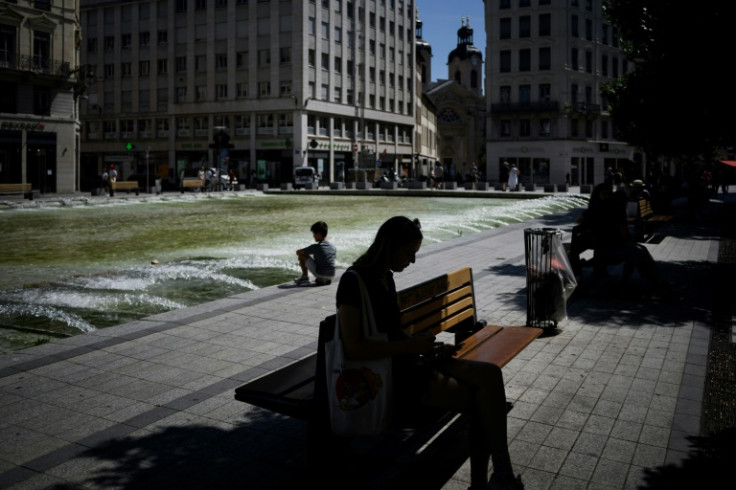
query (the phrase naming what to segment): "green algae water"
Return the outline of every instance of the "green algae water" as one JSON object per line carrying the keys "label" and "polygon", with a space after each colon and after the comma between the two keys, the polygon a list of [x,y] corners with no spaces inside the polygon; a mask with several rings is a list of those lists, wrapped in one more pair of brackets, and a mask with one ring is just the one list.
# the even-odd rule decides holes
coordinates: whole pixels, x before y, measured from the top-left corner
{"label": "green algae water", "polygon": [[69,336],[115,325],[151,315],[289,281],[299,274],[295,251],[313,242],[309,228],[314,221],[323,220],[330,226],[328,239],[338,248],[338,266],[346,267],[368,247],[379,225],[396,213],[421,219],[426,243],[438,242],[567,209],[586,206],[587,202],[582,196],[561,194],[532,200],[490,199],[447,197],[405,197],[317,195],[272,195],[257,193],[233,193],[211,197],[190,195],[158,201],[113,201],[103,204],[0,210],[0,352],[10,352],[58,337]]}

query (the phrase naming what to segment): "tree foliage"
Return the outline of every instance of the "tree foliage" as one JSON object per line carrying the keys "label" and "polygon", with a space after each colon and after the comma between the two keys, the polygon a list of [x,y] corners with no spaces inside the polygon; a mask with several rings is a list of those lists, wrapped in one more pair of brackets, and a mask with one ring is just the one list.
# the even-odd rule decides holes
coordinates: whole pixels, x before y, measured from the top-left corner
{"label": "tree foliage", "polygon": [[736,141],[736,92],[731,68],[736,46],[736,33],[731,29],[733,0],[713,0],[692,4],[678,0],[606,0],[606,17],[616,29],[627,58],[635,64],[635,68],[604,88],[603,93],[608,100],[618,138],[651,154],[662,156],[691,158],[696,156],[711,155],[719,149],[732,147]]}

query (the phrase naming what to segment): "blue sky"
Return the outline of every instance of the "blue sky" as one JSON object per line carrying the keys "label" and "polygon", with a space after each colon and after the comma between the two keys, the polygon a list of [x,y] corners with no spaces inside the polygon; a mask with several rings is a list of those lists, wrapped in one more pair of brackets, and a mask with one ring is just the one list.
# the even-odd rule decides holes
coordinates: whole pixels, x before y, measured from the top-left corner
{"label": "blue sky", "polygon": [[433,54],[432,63],[432,81],[448,78],[447,67],[447,58],[449,54],[457,45],[457,31],[461,26],[461,18],[470,17],[470,27],[474,29],[473,38],[473,44],[485,54],[485,43],[484,4],[483,0],[416,0],[419,18],[423,23],[423,39],[431,45]]}

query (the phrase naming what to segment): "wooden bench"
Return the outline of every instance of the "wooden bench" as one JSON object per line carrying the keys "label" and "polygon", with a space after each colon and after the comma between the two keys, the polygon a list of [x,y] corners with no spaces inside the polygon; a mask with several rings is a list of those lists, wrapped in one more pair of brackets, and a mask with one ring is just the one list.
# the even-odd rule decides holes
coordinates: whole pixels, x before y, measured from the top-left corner
{"label": "wooden bench", "polygon": [[[543,332],[541,328],[488,326],[477,320],[472,273],[471,268],[463,268],[451,273],[442,275],[398,292],[398,302],[401,312],[401,323],[406,333],[413,335],[423,332],[431,332],[436,335],[446,332],[454,332],[454,343],[459,347],[454,357],[492,363],[503,367]],[[235,389],[235,399],[275,412],[309,422],[310,444],[319,444],[329,437],[329,422],[326,395],[323,346],[331,339],[334,332],[335,315],[330,315],[321,322],[319,330],[318,352],[251,381]],[[444,430],[444,425],[437,426],[437,420],[448,420],[457,415],[444,412],[433,417],[429,432],[422,432],[421,439],[431,440],[437,430]],[[416,438],[412,437],[412,441],[416,445]]]}
{"label": "wooden bench", "polygon": [[116,181],[111,183],[113,192],[124,191],[127,193],[134,191],[136,195],[139,195],[139,185],[137,181]]}
{"label": "wooden bench", "polygon": [[33,199],[32,184],[30,183],[0,183],[0,195],[7,195],[22,194],[24,198],[32,200]]}
{"label": "wooden bench", "polygon": [[204,180],[197,178],[186,179],[186,178],[181,181],[181,192],[184,193],[186,189],[190,189],[195,190],[199,189],[201,191],[204,187]]}
{"label": "wooden bench", "polygon": [[651,205],[651,201],[648,199],[638,199],[638,208],[636,216],[630,219],[630,224],[632,224],[637,241],[646,241],[652,234],[653,225],[667,222],[671,220],[674,216],[655,213]]}

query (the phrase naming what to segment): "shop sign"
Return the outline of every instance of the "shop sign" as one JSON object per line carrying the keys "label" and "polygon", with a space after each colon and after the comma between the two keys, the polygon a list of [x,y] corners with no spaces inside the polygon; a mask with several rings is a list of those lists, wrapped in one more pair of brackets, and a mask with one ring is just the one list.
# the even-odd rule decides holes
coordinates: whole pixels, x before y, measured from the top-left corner
{"label": "shop sign", "polygon": [[21,130],[34,131],[40,131],[45,129],[45,124],[40,122],[26,121],[2,121],[0,124],[0,130],[16,130],[23,131]]}
{"label": "shop sign", "polygon": [[278,140],[258,141],[258,145],[263,148],[286,148],[290,147],[290,140],[286,139],[287,140]]}

